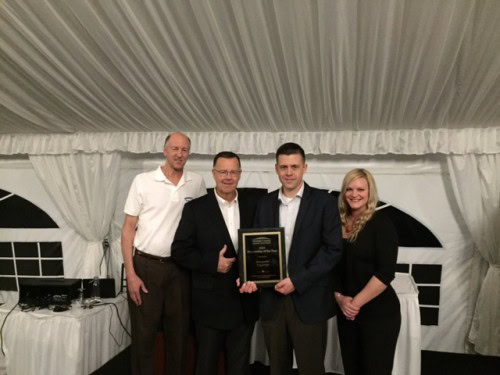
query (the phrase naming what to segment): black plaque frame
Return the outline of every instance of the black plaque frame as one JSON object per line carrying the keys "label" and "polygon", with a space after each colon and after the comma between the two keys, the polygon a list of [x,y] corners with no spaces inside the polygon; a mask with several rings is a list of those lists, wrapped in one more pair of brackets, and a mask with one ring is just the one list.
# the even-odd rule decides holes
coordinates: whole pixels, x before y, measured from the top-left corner
{"label": "black plaque frame", "polygon": [[284,236],[284,228],[263,228],[241,229],[238,230],[240,248],[238,253],[239,263],[240,279],[242,283],[252,281],[262,287],[273,286],[286,277],[286,256]]}

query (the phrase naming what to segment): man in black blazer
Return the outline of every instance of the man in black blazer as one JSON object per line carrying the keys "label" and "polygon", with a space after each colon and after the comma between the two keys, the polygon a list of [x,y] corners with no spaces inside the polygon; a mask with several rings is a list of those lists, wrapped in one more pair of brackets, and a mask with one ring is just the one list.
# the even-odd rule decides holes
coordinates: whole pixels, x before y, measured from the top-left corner
{"label": "man in black blazer", "polygon": [[[282,184],[282,188],[271,193],[259,200],[253,226],[265,228],[284,227],[288,277],[282,280],[272,288],[261,288],[260,299],[260,311],[265,340],[270,359],[271,375],[288,375],[292,369],[294,348],[300,374],[315,375],[325,375],[324,362],[327,334],[327,320],[335,315],[334,296],[332,270],[341,257],[342,251],[341,226],[336,200],[326,192],[311,187],[303,181],[303,176],[307,170],[304,151],[297,143],[286,143],[277,149],[275,169]],[[241,292],[253,293],[256,289],[255,283],[249,282],[240,287]]]}
{"label": "man in black blazer", "polygon": [[249,365],[250,344],[255,322],[258,318],[258,295],[240,294],[236,285],[239,271],[237,261],[238,229],[252,227],[255,209],[255,201],[237,193],[237,187],[241,172],[240,158],[232,152],[221,152],[214,157],[212,174],[216,184],[215,189],[204,196],[186,204],[172,245],[172,257],[176,263],[192,271],[192,316],[195,323],[195,337],[198,345],[196,375],[215,375],[220,351],[224,348],[227,356],[227,375],[241,375],[250,374]]}

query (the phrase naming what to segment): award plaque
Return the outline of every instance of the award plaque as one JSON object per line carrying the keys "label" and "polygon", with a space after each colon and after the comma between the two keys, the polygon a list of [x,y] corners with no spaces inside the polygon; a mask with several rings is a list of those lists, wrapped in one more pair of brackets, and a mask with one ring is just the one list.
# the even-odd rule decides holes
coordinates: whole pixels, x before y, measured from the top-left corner
{"label": "award plaque", "polygon": [[240,279],[242,283],[249,281],[253,281],[260,286],[273,286],[281,280],[286,278],[286,259],[284,237],[284,228],[256,228],[252,229],[239,229],[239,240],[240,248],[238,253],[240,270]]}

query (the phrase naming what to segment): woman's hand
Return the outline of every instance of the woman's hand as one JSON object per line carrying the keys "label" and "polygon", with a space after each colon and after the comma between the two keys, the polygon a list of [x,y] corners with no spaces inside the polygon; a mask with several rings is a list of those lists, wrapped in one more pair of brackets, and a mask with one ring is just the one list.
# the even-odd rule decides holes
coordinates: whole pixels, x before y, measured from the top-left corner
{"label": "woman's hand", "polygon": [[345,296],[339,293],[335,293],[335,298],[337,302],[343,313],[348,320],[354,320],[360,310],[360,307],[353,303],[353,298],[349,296]]}

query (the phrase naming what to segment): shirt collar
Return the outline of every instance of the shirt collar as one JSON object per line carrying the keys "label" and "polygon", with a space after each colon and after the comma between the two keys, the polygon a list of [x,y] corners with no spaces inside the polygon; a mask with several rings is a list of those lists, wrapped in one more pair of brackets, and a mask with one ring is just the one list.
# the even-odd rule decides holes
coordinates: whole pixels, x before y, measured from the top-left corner
{"label": "shirt collar", "polygon": [[302,185],[301,187],[295,196],[296,197],[290,198],[283,194],[282,188],[279,189],[278,198],[282,203],[287,202],[289,202],[294,199],[298,197],[298,198],[302,198],[304,190],[305,183],[302,180]]}
{"label": "shirt collar", "polygon": [[230,202],[226,201],[226,200],[219,196],[214,186],[214,194],[216,198],[219,203],[220,204],[229,206],[230,205],[235,204],[233,203],[238,203],[238,192],[236,189],[236,195],[234,200]]}
{"label": "shirt collar", "polygon": [[[171,184],[173,183],[165,177],[160,165],[155,171],[154,176],[155,181],[168,183]],[[186,182],[191,180],[192,178],[189,173],[189,172],[184,170],[182,176],[177,185],[178,186],[179,186]]]}

